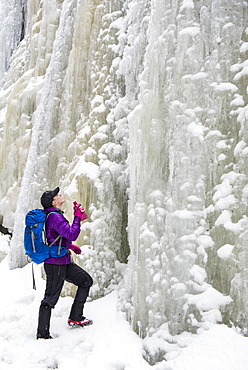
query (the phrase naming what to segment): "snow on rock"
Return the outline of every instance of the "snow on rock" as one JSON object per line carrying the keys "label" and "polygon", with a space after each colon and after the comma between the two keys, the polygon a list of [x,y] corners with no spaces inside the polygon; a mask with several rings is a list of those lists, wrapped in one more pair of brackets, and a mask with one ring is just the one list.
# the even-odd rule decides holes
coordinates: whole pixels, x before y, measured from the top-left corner
{"label": "snow on rock", "polygon": [[186,298],[188,298],[188,304],[193,304],[201,311],[208,311],[215,308],[219,308],[218,309],[222,306],[224,306],[232,301],[230,297],[226,297],[224,296],[219,292],[213,288],[209,286],[207,286],[205,291],[197,295],[190,295]]}
{"label": "snow on rock", "polygon": [[232,254],[232,253],[234,246],[229,244],[227,244],[223,246],[217,251],[219,257],[223,259],[229,258]]}

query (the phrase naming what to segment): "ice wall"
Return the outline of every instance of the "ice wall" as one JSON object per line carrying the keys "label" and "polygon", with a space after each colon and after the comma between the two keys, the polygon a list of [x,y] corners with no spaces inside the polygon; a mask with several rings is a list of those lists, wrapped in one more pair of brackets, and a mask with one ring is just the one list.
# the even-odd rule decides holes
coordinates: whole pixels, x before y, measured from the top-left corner
{"label": "ice wall", "polygon": [[[72,214],[71,201],[76,200],[82,203],[90,217],[82,226],[82,235],[78,241],[84,252],[79,261],[93,276],[95,283],[91,293],[94,298],[112,290],[113,284],[119,283],[120,309],[125,310],[135,331],[146,338],[145,347],[151,363],[164,357],[166,346],[161,344],[161,348],[151,348],[155,336],[163,343],[184,330],[194,332],[207,329],[212,322],[234,323],[243,329],[247,327],[247,194],[247,56],[248,52],[247,1],[239,0],[153,0],[80,0],[33,0],[26,3],[25,36],[14,52],[0,92],[0,178],[0,213],[4,225],[14,232],[11,244],[11,269],[25,264],[22,246],[24,215],[31,208],[39,207],[39,198],[44,189],[53,188],[59,185],[67,200],[66,213],[71,220]],[[15,30],[10,40],[14,40]]]}
{"label": "ice wall", "polygon": [[146,21],[149,25],[147,31],[148,44],[144,56],[144,70],[139,76],[139,88],[138,104],[128,117],[130,128],[130,197],[128,229],[130,246],[129,269],[126,284],[129,288],[129,300],[124,299],[124,305],[136,330],[143,336],[152,337],[146,342],[148,354],[152,352],[154,361],[166,350],[166,346],[154,353],[153,342],[154,336],[163,336],[158,329],[166,321],[170,334],[175,335],[185,330],[195,332],[208,327],[209,322],[239,323],[243,328],[247,327],[246,291],[247,257],[246,245],[247,241],[247,162],[246,158],[247,90],[247,2],[228,2],[224,1],[200,2],[189,1],[175,2],[156,1],[151,3],[151,11]]}

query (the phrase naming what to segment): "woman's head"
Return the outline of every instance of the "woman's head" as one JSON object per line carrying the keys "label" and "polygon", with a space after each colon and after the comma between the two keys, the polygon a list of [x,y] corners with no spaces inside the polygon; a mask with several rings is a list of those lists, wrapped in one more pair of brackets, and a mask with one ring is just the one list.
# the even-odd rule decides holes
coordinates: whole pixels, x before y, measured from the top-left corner
{"label": "woman's head", "polygon": [[63,204],[65,201],[61,194],[59,194],[59,187],[55,188],[57,189],[47,191],[42,194],[41,199],[41,203],[43,207],[43,208],[47,208],[52,207],[61,208]]}

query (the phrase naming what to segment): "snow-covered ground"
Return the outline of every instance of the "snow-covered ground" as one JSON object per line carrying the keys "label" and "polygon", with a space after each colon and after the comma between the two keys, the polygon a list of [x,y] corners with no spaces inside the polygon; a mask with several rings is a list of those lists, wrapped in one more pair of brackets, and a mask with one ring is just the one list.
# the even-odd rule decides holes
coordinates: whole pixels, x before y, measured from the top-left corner
{"label": "snow-covered ground", "polygon": [[94,320],[94,324],[90,327],[75,329],[67,326],[67,317],[72,301],[72,297],[61,297],[52,314],[51,327],[52,340],[35,340],[39,304],[44,293],[45,281],[41,278],[40,265],[34,265],[34,268],[37,290],[32,290],[32,272],[30,263],[22,269],[8,270],[8,255],[0,264],[0,295],[1,299],[0,312],[0,370],[11,369],[18,370],[55,369],[66,370],[71,369],[100,370],[144,370],[148,369],[161,370],[247,370],[248,356],[248,338],[241,336],[235,331],[223,325],[213,325],[210,329],[197,336],[187,333],[181,336],[188,345],[177,353],[170,353],[170,360],[153,366],[148,365],[142,356],[142,341],[131,329],[123,313],[117,312],[117,292],[113,292],[105,297],[86,304],[85,314]]}

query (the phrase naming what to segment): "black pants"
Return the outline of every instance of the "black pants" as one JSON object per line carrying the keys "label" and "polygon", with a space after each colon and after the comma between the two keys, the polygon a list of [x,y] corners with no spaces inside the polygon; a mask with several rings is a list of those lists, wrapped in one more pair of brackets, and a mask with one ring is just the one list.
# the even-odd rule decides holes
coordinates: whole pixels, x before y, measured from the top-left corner
{"label": "black pants", "polygon": [[37,334],[44,336],[49,335],[51,313],[51,309],[54,308],[58,300],[63,287],[64,281],[72,283],[78,287],[74,301],[71,308],[69,318],[73,320],[82,320],[84,305],[88,296],[90,287],[92,286],[93,281],[90,275],[80,267],[74,263],[71,263],[67,265],[57,265],[44,263],[44,267],[46,274],[46,286],[44,298],[41,302],[39,313],[38,327]]}

